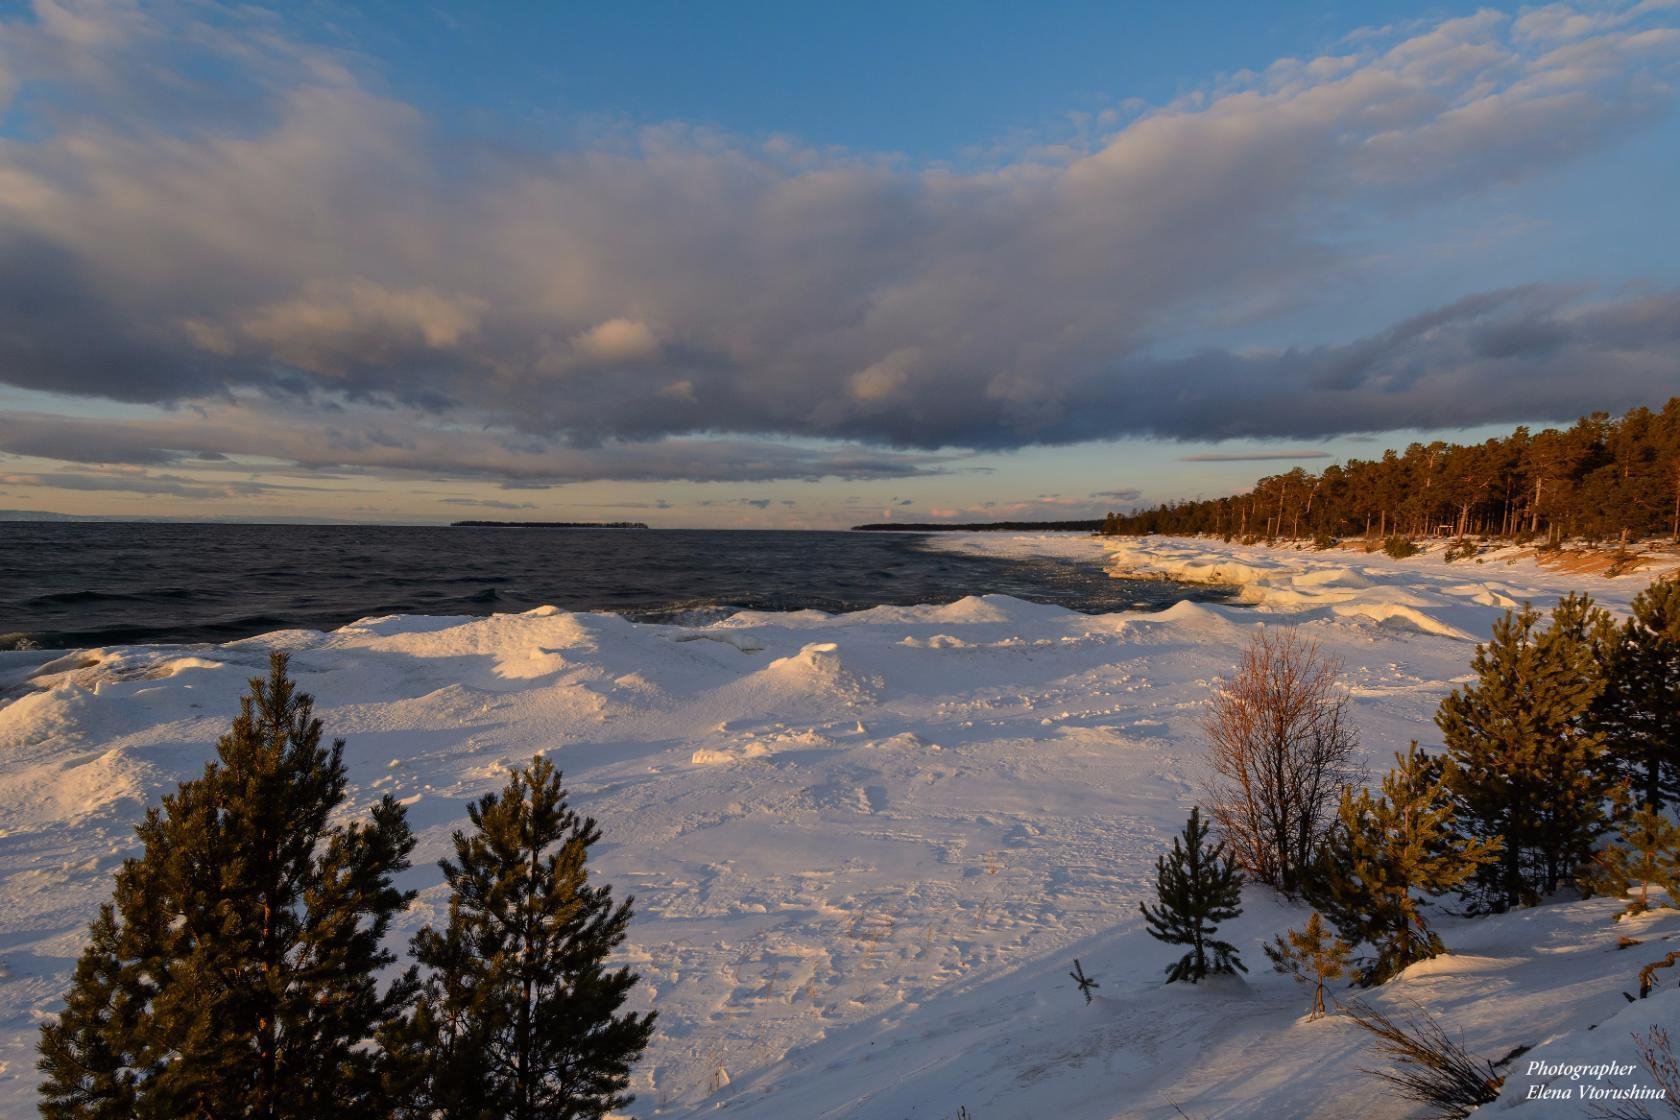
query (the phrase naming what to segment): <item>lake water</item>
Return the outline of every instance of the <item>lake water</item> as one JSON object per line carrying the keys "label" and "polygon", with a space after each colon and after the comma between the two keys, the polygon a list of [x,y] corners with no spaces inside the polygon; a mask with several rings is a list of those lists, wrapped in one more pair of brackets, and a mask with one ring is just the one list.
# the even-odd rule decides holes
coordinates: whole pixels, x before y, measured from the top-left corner
{"label": "lake water", "polygon": [[1053,559],[998,559],[954,555],[925,546],[926,535],[898,533],[546,529],[208,524],[0,522],[0,647],[68,648],[118,643],[224,641],[282,628],[330,629],[366,616],[391,614],[482,615],[550,604],[569,610],[613,611],[642,620],[703,620],[736,609],[849,611],[887,604],[945,603],[971,594],[1001,593],[1087,612],[1164,608],[1184,598],[1217,598],[1220,592],[1169,583],[1112,580],[1098,566]]}

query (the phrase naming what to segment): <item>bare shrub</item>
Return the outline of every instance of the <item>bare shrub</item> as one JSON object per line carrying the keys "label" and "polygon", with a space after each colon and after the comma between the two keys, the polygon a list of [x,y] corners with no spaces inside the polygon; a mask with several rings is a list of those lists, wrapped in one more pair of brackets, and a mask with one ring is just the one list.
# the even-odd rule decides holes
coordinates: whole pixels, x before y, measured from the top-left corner
{"label": "bare shrub", "polygon": [[1441,1024],[1419,1007],[1392,1017],[1357,999],[1345,1005],[1344,1011],[1358,1026],[1375,1036],[1369,1048],[1397,1064],[1393,1070],[1363,1070],[1392,1084],[1403,1097],[1433,1108],[1428,1115],[1441,1120],[1461,1120],[1479,1107],[1496,1099],[1504,1080],[1489,1061],[1473,1056],[1447,1034]]}
{"label": "bare shrub", "polygon": [[1658,1088],[1662,1089],[1662,1098],[1671,1114],[1680,1118],[1680,1064],[1677,1060],[1667,1031],[1661,1025],[1653,1025],[1645,1037],[1634,1036],[1641,1060]]}
{"label": "bare shrub", "polygon": [[1207,795],[1212,821],[1231,858],[1251,877],[1292,895],[1299,891],[1326,832],[1334,820],[1341,788],[1361,777],[1354,761],[1358,738],[1348,719],[1346,692],[1339,683],[1340,663],[1322,654],[1318,644],[1289,629],[1258,631],[1245,652],[1233,678],[1213,697],[1204,727],[1212,749]]}
{"label": "bare shrub", "polygon": [[[1656,1089],[1660,1090],[1665,1113],[1671,1117],[1680,1117],[1680,1060],[1676,1059],[1668,1033],[1661,1025],[1651,1027],[1646,1035],[1633,1034],[1633,1038],[1643,1064],[1651,1076]],[[1588,1114],[1596,1120],[1657,1120],[1656,1116],[1640,1102],[1625,1101],[1610,1105],[1594,1105]]]}

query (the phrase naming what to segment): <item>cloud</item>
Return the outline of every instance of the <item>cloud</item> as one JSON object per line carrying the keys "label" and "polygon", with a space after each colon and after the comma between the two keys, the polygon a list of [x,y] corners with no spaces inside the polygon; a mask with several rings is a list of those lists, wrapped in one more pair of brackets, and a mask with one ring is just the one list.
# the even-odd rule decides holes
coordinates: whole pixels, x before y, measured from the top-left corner
{"label": "cloud", "polygon": [[[1092,495],[1088,498],[1073,498],[1056,495],[1041,495],[1036,497],[1003,501],[991,500],[964,506],[931,506],[927,512],[932,519],[940,521],[982,522],[1027,520],[1036,521],[1096,520],[1105,516],[1112,506],[1093,500],[1104,495]],[[890,519],[891,509],[883,512]]]}
{"label": "cloud", "polygon": [[99,472],[48,472],[0,475],[0,484],[15,486],[91,492],[116,492],[146,495],[161,495],[202,500],[247,499],[266,496],[280,489],[296,489],[248,481],[209,482],[173,475],[158,475],[139,470],[112,470]]}
{"label": "cloud", "polygon": [[1134,502],[1141,498],[1141,491],[1131,488],[1118,489],[1094,492],[1089,495],[1093,498],[1109,499],[1120,502]]}
{"label": "cloud", "polygon": [[[740,497],[731,499],[704,499],[693,503],[700,508],[714,508],[720,506],[732,506],[760,510],[767,510],[773,505],[778,505],[784,508],[794,508],[799,503],[790,499],[782,499],[778,500],[766,498]],[[670,508],[669,503],[658,505],[658,508]]]}
{"label": "cloud", "polygon": [[1509,420],[1568,419],[1599,409],[1615,411],[1664,401],[1680,386],[1680,290],[1630,292],[1595,302],[1567,289],[1532,286],[1479,294],[1424,312],[1380,332],[1342,345],[1294,348],[1269,354],[1213,352],[1173,361],[1138,363],[1127,372],[1133,382],[1195,386],[1171,397],[1138,398],[1133,405],[1139,424],[1152,433],[1181,439],[1290,437],[1311,438],[1350,432],[1464,427]]}
{"label": "cloud", "polygon": [[525,502],[513,502],[491,499],[482,499],[459,497],[451,497],[440,499],[445,504],[479,507],[501,510],[520,510],[537,508],[535,503]]}
{"label": "cloud", "polygon": [[903,394],[909,386],[911,373],[920,351],[914,348],[905,348],[892,353],[847,378],[847,390],[852,398],[867,405],[889,402]]}
{"label": "cloud", "polygon": [[830,477],[858,480],[921,477],[948,472],[953,456],[771,441],[714,438],[662,439],[637,443],[612,442],[589,448],[568,447],[540,437],[483,430],[443,430],[428,424],[425,415],[402,409],[345,408],[301,420],[283,403],[248,401],[235,404],[209,404],[192,413],[165,413],[143,419],[98,419],[22,411],[0,412],[0,451],[91,464],[160,465],[214,457],[263,457],[313,471],[333,470],[493,479],[507,490],[537,489],[589,480],[762,482],[787,479],[812,481]]}
{"label": "cloud", "polygon": [[1258,450],[1221,453],[1203,453],[1181,456],[1179,462],[1240,462],[1263,461],[1293,461],[1330,458],[1330,453],[1320,450],[1282,451],[1265,451]]}
{"label": "cloud", "polygon": [[1679,292],[1521,289],[1477,294],[1353,342],[1273,351],[1195,350],[1196,332],[1230,325],[1229,307],[1269,305],[1360,274],[1346,229],[1459,201],[1575,163],[1672,112],[1680,36],[1667,9],[1619,4],[1493,12],[1361,37],[1336,56],[1280,61],[1114,122],[1085,141],[969,170],[754,140],[676,124],[601,134],[553,152],[516,151],[444,133],[354,56],[288,36],[283,19],[247,6],[44,6],[0,24],[0,93],[32,114],[0,147],[0,383],[95,399],[203,409],[207,417],[81,423],[64,416],[5,417],[0,447],[75,461],[168,464],[176,454],[260,455],[313,468],[424,472],[545,484],[590,479],[882,478],[944,469],[936,458],[871,449],[1003,449],[1142,433],[1184,439],[1285,438],[1573,415],[1662,399],[1680,382]]}
{"label": "cloud", "polygon": [[[574,346],[586,358],[609,364],[651,359],[658,353],[658,343],[651,329],[643,323],[625,318],[613,318],[599,324],[582,333],[574,341]],[[668,386],[661,393],[670,393],[672,388]]]}
{"label": "cloud", "polygon": [[227,328],[193,318],[182,327],[199,348],[223,357],[247,351],[301,370],[332,377],[360,369],[380,369],[410,362],[430,351],[456,350],[477,328],[487,302],[473,297],[449,297],[425,287],[394,289],[366,279],[353,277],[309,282],[300,294],[253,308]]}

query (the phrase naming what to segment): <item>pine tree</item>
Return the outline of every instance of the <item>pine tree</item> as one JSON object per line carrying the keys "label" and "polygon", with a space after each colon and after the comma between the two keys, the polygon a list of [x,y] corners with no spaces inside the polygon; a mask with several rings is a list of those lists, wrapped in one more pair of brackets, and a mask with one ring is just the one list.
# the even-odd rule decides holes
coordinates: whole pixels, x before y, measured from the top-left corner
{"label": "pine tree", "polygon": [[137,1068],[128,1056],[143,1043],[133,1012],[137,1009],[123,991],[129,985],[119,953],[119,935],[114,909],[107,903],[92,924],[90,943],[77,965],[65,1012],[42,1032],[40,1070],[47,1075],[48,1085],[43,1087],[42,1115],[48,1120],[83,1118],[124,1120],[137,1114],[137,1084],[147,1071]]}
{"label": "pine tree", "polygon": [[1345,941],[1333,935],[1320,914],[1314,910],[1302,931],[1291,930],[1275,938],[1273,944],[1262,946],[1275,971],[1293,976],[1298,983],[1314,984],[1313,1006],[1308,1018],[1314,1021],[1325,1014],[1325,989],[1328,982],[1340,979],[1348,973],[1353,948]]}
{"label": "pine tree", "polygon": [[1369,943],[1375,955],[1362,961],[1353,977],[1362,987],[1382,983],[1415,962],[1439,955],[1446,948],[1421,912],[1422,900],[1460,888],[1499,850],[1497,839],[1463,839],[1455,834],[1454,810],[1442,762],[1420,751],[1414,741],[1383,779],[1379,796],[1344,788],[1336,824],[1320,855],[1318,885],[1312,895],[1343,937],[1356,944]]}
{"label": "pine tree", "polygon": [[[1588,884],[1591,890],[1627,900],[1627,914],[1638,914],[1650,908],[1650,888],[1655,885],[1663,890],[1671,902],[1680,900],[1680,830],[1657,810],[1642,807],[1623,816],[1617,831],[1617,842],[1596,853]],[[1630,893],[1636,886],[1639,892],[1630,898]]]}
{"label": "pine tree", "polygon": [[1174,837],[1172,851],[1157,860],[1157,906],[1139,903],[1153,937],[1166,943],[1191,946],[1190,951],[1167,969],[1167,983],[1184,980],[1194,983],[1211,974],[1246,970],[1232,944],[1214,939],[1218,924],[1240,915],[1242,876],[1225,856],[1223,843],[1207,847],[1208,826],[1200,820],[1199,808],[1194,808],[1180,838]]}
{"label": "pine tree", "polygon": [[1590,727],[1590,711],[1604,683],[1590,635],[1602,626],[1602,615],[1585,596],[1572,595],[1558,604],[1547,627],[1538,629],[1539,614],[1527,608],[1496,621],[1490,641],[1478,645],[1472,665],[1477,679],[1444,699],[1436,717],[1452,764],[1446,774],[1462,827],[1473,836],[1502,842],[1502,858],[1483,867],[1478,882],[1485,905],[1496,910],[1533,903],[1573,877],[1591,856],[1595,840],[1606,828],[1605,802],[1613,783],[1605,765],[1602,733]]}
{"label": "pine tree", "polygon": [[295,692],[284,655],[275,653],[267,680],[253,679],[238,716],[200,778],[184,783],[137,827],[144,851],[118,871],[115,900],[96,918],[62,1016],[42,1029],[42,1115],[56,1119],[128,1116],[298,1117],[381,1115],[382,1059],[369,1040],[413,998],[414,980],[403,976],[381,990],[376,974],[396,960],[381,945],[391,919],[412,897],[392,887],[414,844],[401,807],[387,797],[365,822],[329,826],[329,817],[346,798],[342,740],[325,750],[309,696]]}
{"label": "pine tree", "polygon": [[613,906],[610,885],[590,886],[585,860],[601,833],[592,819],[580,818],[568,807],[560,773],[540,755],[527,768],[513,772],[501,794],[487,794],[468,810],[474,831],[454,834],[455,859],[441,864],[451,891],[448,926],[441,932],[426,927],[415,937],[414,955],[430,971],[409,1033],[428,1056],[431,1106],[444,1118],[555,1120],[599,1117],[628,1103],[629,1071],[651,1037],[655,1015],[618,1012],[638,978],[626,968],[607,970],[604,960],[625,939],[632,899]]}
{"label": "pine tree", "polygon": [[1630,616],[1608,644],[1606,686],[1595,706],[1596,724],[1604,733],[1615,768],[1629,783],[1645,806],[1658,809],[1680,797],[1680,581],[1656,581],[1633,600]]}

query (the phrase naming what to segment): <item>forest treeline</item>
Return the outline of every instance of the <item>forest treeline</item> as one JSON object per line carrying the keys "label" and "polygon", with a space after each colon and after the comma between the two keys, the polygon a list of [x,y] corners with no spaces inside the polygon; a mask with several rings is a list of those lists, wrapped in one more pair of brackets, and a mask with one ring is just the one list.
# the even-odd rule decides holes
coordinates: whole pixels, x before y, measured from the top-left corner
{"label": "forest treeline", "polygon": [[1657,411],[1637,407],[1618,419],[1599,411],[1563,430],[1518,428],[1509,436],[1476,444],[1416,443],[1373,460],[1350,460],[1314,474],[1301,468],[1260,479],[1248,493],[1223,498],[1175,502],[1127,514],[1109,514],[1100,530],[1107,534],[1207,534],[1239,538],[1454,537],[1629,539],[1663,536],[1680,540],[1680,396]]}

